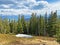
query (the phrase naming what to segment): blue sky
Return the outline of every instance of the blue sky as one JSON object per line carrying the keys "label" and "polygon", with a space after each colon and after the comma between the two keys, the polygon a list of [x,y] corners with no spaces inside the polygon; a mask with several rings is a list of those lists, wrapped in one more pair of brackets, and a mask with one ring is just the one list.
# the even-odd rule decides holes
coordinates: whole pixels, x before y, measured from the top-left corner
{"label": "blue sky", "polygon": [[37,15],[40,14],[45,14],[46,11],[48,14],[52,11],[53,11],[57,10],[59,15],[60,13],[60,0],[0,0],[0,14],[5,15],[20,15],[18,14],[27,15],[31,15],[31,13],[37,13]]}

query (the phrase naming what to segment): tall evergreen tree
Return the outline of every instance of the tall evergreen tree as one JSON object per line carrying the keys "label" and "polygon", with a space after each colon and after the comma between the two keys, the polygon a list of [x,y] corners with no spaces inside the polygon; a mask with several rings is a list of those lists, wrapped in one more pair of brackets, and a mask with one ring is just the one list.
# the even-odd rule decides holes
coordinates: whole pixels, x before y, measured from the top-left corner
{"label": "tall evergreen tree", "polygon": [[0,15],[0,33],[3,33],[4,29],[3,28],[3,25],[4,27],[2,17]]}
{"label": "tall evergreen tree", "polygon": [[39,35],[44,35],[44,20],[43,16],[40,15],[38,23],[38,29]]}
{"label": "tall evergreen tree", "polygon": [[3,22],[5,23],[3,23],[4,25],[4,33],[10,33],[9,21],[8,20],[7,15],[6,17]]}
{"label": "tall evergreen tree", "polygon": [[13,33],[13,20],[9,20],[10,24],[9,22],[10,29],[10,33]]}
{"label": "tall evergreen tree", "polygon": [[44,36],[45,36],[49,35],[47,33],[48,28],[47,30],[48,25],[48,21],[47,12],[45,13],[44,22]]}
{"label": "tall evergreen tree", "polygon": [[57,16],[57,12],[55,12],[53,13],[52,11],[48,22],[48,32],[49,36],[52,36],[56,34],[56,26]]}
{"label": "tall evergreen tree", "polygon": [[26,34],[27,32],[26,22],[24,18],[24,15],[21,16],[21,21],[24,33]]}
{"label": "tall evergreen tree", "polygon": [[27,34],[29,34],[29,22],[27,20],[26,24]]}
{"label": "tall evergreen tree", "polygon": [[17,32],[17,23],[14,18],[12,22],[13,30],[12,29],[13,32],[11,33],[16,34]]}
{"label": "tall evergreen tree", "polygon": [[37,21],[36,14],[32,13],[30,20],[30,22],[29,26],[30,24],[29,28],[30,28],[29,32],[34,35],[34,34],[37,35],[37,26],[36,28],[37,24]]}
{"label": "tall evergreen tree", "polygon": [[19,14],[18,18],[18,22],[17,29],[17,33],[23,33],[23,29],[21,19]]}
{"label": "tall evergreen tree", "polygon": [[56,36],[57,40],[60,44],[60,18],[59,17],[57,21],[57,25]]}

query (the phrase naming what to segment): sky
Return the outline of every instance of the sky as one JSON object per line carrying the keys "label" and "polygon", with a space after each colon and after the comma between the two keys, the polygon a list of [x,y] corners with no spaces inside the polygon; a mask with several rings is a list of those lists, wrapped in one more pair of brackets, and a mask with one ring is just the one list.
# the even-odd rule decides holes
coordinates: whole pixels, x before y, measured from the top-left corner
{"label": "sky", "polygon": [[49,15],[52,10],[53,12],[57,10],[58,14],[60,14],[60,0],[0,0],[0,16],[1,14],[4,15],[31,15],[33,13],[37,13],[37,15],[41,14],[45,14],[47,12]]}

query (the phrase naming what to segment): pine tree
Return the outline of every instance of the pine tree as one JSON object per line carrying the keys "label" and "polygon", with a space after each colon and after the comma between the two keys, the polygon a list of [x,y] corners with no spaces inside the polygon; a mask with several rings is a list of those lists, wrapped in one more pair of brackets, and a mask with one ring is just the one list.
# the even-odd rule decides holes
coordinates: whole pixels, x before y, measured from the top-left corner
{"label": "pine tree", "polygon": [[47,11],[44,18],[44,36],[45,36],[49,35],[47,33],[48,28],[47,30],[48,24],[48,22]]}
{"label": "pine tree", "polygon": [[49,36],[53,36],[56,35],[56,26],[57,16],[57,12],[53,12],[55,13],[51,12],[50,19],[49,17],[48,24],[48,32]]}
{"label": "pine tree", "polygon": [[12,22],[13,26],[12,24],[13,28],[12,32],[13,30],[13,34],[16,34],[17,32],[17,21],[16,23],[15,18]]}
{"label": "pine tree", "polygon": [[29,29],[30,34],[35,35],[37,35],[37,21],[36,14],[32,13],[30,20]]}
{"label": "pine tree", "polygon": [[20,17],[20,14],[18,17],[18,22],[17,29],[17,33],[23,33],[23,29],[22,24]]}
{"label": "pine tree", "polygon": [[6,17],[3,22],[4,22],[4,33],[10,33],[10,29],[8,20],[7,15]]}
{"label": "pine tree", "polygon": [[24,15],[22,15],[21,18],[22,25],[24,33],[25,35],[27,32],[26,21],[25,22]]}
{"label": "pine tree", "polygon": [[38,30],[39,36],[42,35],[44,35],[44,20],[43,16],[40,15],[38,23]]}
{"label": "pine tree", "polygon": [[27,34],[29,34],[29,22],[27,20],[26,24]]}
{"label": "pine tree", "polygon": [[13,33],[13,20],[9,21],[10,23],[9,22],[10,29],[10,33]]}
{"label": "pine tree", "polygon": [[2,17],[0,15],[0,33],[3,33],[4,29],[3,28],[3,25],[4,27]]}
{"label": "pine tree", "polygon": [[60,18],[59,17],[57,21],[57,25],[56,36],[57,40],[60,44]]}

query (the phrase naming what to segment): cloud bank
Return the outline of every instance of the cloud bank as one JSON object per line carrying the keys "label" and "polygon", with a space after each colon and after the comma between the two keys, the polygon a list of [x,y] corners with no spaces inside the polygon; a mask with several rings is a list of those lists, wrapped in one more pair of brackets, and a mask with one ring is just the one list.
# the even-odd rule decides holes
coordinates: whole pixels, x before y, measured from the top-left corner
{"label": "cloud bank", "polygon": [[46,11],[48,14],[52,11],[59,10],[60,10],[60,1],[52,2],[54,3],[49,3],[48,1],[42,0],[37,1],[35,0],[8,0],[10,1],[4,0],[5,1],[1,0],[0,0],[1,4],[0,2],[0,14],[7,15],[17,15],[21,14],[26,15],[31,15],[31,13],[44,14],[45,14]]}

